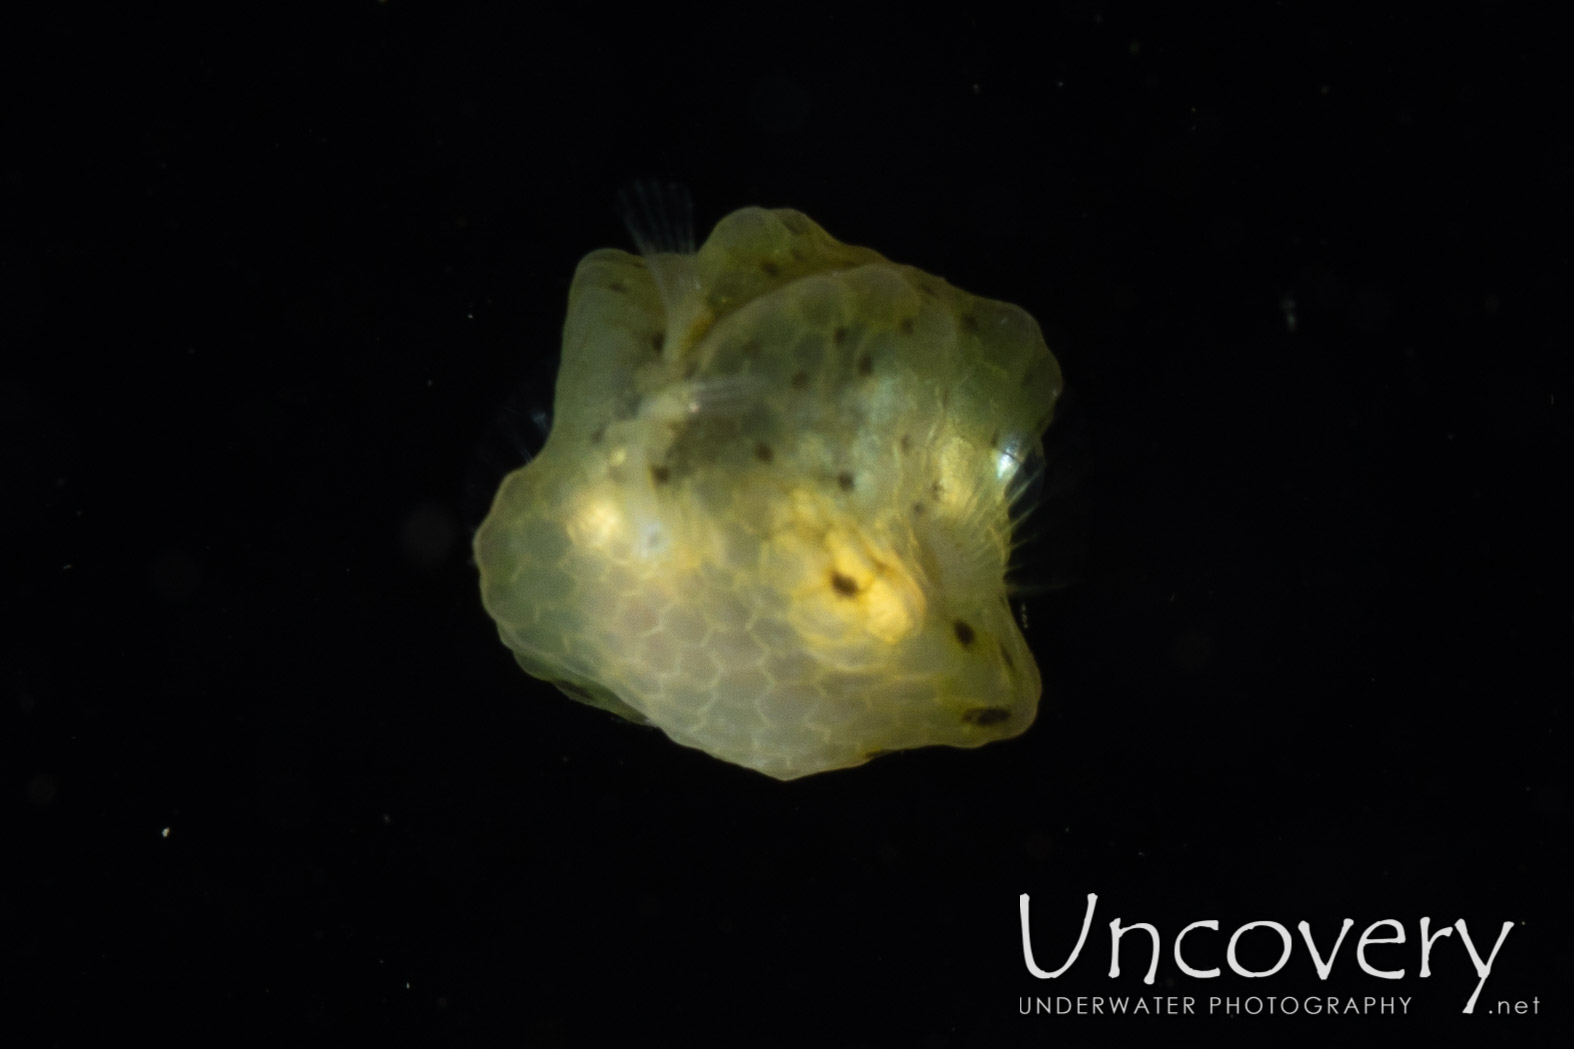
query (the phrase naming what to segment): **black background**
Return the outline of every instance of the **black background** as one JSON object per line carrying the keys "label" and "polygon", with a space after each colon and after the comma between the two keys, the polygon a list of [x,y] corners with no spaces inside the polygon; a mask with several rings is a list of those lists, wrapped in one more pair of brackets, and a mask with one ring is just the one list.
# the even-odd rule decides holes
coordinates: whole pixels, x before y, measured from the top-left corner
{"label": "black background", "polygon": [[[1566,62],[1550,26],[1473,11],[1353,14],[1302,3],[1203,17],[1076,2],[1007,18],[964,8],[898,22],[792,10],[476,13],[396,0],[284,13],[269,7],[106,17],[73,10],[7,34],[0,247],[6,628],[0,994],[6,1020],[46,1045],[84,1033],[396,1037],[464,1044],[599,1044],[616,1036],[692,1045],[1068,1045],[1136,1042],[1565,1044],[1569,1003],[1567,701],[1571,671],[1569,452],[1570,135]],[[590,248],[624,244],[614,194],[638,177],[678,179],[693,192],[701,231],[743,204],[799,207],[835,234],[1036,314],[1076,396],[1089,464],[1066,507],[1090,516],[1078,583],[1027,598],[1046,701],[1027,736],[973,752],[921,751],[783,785],[576,705],[519,673],[480,606],[467,543],[524,411],[547,407],[568,279]],[[1020,997],[1143,994],[1210,995],[1409,995],[1405,1017],[1020,1017]],[[1195,966],[1222,965],[1227,933],[1248,920],[1309,921],[1324,948],[1345,916],[1356,923],[1326,984],[1301,945],[1274,978],[1195,980],[1178,972],[1168,942],[1189,921],[1221,921],[1188,941]],[[1457,937],[1438,942],[1431,979],[1417,973],[1419,919],[1466,920],[1483,950],[1515,921],[1473,1016],[1459,1012],[1477,981]],[[1088,948],[1065,978],[1041,983],[1022,964],[1016,899],[1030,892],[1043,964],[1061,964],[1091,891],[1101,897]],[[1140,933],[1110,980],[1107,921],[1152,921],[1166,938],[1155,987],[1145,988]],[[1371,949],[1398,982],[1360,972],[1355,938],[1383,917],[1405,923],[1407,944]],[[1275,937],[1257,931],[1242,960],[1270,965]],[[1540,1016],[1493,1016],[1496,1001],[1534,999]]]}

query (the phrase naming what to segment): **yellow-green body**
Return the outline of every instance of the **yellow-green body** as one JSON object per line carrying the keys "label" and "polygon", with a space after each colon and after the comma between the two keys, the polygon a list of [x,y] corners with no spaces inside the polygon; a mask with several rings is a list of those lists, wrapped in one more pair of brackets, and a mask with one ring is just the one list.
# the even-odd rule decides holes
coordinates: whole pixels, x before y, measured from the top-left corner
{"label": "yellow-green body", "polygon": [[863,763],[879,752],[936,744],[969,747],[1017,735],[1033,721],[1041,689],[1039,672],[1015,621],[1004,586],[1018,467],[1038,446],[1061,388],[1060,372],[1033,319],[1018,307],[969,295],[930,275],[835,240],[798,211],[749,208],[726,217],[695,255],[594,252],[581,262],[571,289],[552,431],[541,455],[506,479],[474,542],[485,604],[523,669],[577,698],[660,728],[673,740],[783,780]]}

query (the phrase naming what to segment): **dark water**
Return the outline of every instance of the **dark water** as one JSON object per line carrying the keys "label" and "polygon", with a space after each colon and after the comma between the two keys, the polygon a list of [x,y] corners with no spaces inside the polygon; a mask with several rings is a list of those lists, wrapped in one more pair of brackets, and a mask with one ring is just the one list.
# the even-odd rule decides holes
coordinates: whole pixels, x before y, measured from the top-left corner
{"label": "dark water", "polygon": [[[391,2],[342,7],[304,24],[264,11],[113,24],[61,15],[4,41],[14,82],[0,157],[0,370],[9,700],[0,733],[6,787],[0,1002],[21,1031],[41,1015],[56,1045],[98,1032],[402,1035],[456,1044],[596,1044],[633,1037],[701,1045],[1387,1044],[1562,1045],[1567,1035],[1569,564],[1568,188],[1574,156],[1551,29],[1500,17],[1415,20],[1281,4],[1239,20],[1147,17],[1073,4],[1020,23],[964,14],[926,30],[842,17],[763,26],[743,10],[723,21],[484,18]],[[479,605],[467,536],[497,474],[539,438],[573,264],[595,246],[626,245],[615,194],[641,176],[688,184],[701,228],[742,204],[796,206],[835,234],[1033,312],[1075,391],[1079,434],[1046,468],[1026,614],[1047,694],[1029,734],[976,752],[923,751],[782,785],[575,704],[519,673]],[[1208,997],[1409,997],[1408,1015],[1209,1015]],[[1193,1016],[1018,1015],[1021,999],[1149,994],[1196,998]],[[1258,919],[1283,924],[1294,948],[1281,972],[1248,980],[1227,965],[1230,933]],[[1092,892],[1100,899],[1083,956],[1059,980],[1035,980],[1023,964],[1017,897],[1030,893],[1040,966],[1062,965]],[[1482,956],[1513,921],[1472,1016],[1460,1013],[1479,980],[1457,933],[1438,941],[1420,978],[1422,918],[1435,930],[1463,918]],[[1164,942],[1151,988],[1144,931],[1125,936],[1119,978],[1109,978],[1109,920],[1151,923]],[[1406,941],[1365,948],[1387,980],[1361,971],[1357,940],[1382,918],[1401,923]],[[1241,967],[1271,969],[1280,940],[1265,926],[1240,939]],[[1321,981],[1296,923],[1326,952],[1345,917],[1355,924]]]}

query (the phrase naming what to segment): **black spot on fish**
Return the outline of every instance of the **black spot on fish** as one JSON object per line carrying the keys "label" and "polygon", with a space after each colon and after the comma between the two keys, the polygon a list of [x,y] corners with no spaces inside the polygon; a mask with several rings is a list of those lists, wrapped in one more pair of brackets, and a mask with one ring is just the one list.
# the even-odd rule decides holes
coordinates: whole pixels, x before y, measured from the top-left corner
{"label": "black spot on fish", "polygon": [[1011,714],[1010,709],[1003,707],[976,707],[963,712],[962,719],[964,723],[980,726],[990,726],[1002,723],[1010,718]]}

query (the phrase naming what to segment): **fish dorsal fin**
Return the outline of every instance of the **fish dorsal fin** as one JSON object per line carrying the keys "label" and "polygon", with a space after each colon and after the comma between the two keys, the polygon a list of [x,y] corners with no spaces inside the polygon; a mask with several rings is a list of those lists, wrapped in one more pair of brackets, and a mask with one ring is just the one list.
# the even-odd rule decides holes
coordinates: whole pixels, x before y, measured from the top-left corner
{"label": "fish dorsal fin", "polygon": [[703,324],[704,303],[697,272],[693,206],[689,191],[681,184],[640,180],[631,184],[618,194],[619,212],[651,274],[666,313],[668,346],[674,349],[686,348]]}

